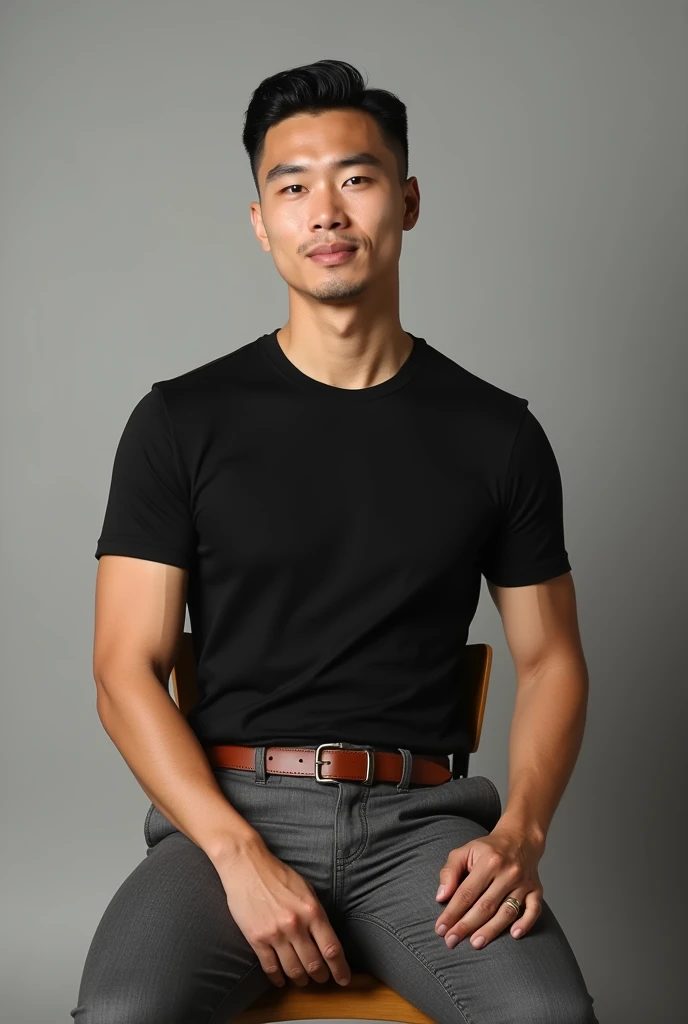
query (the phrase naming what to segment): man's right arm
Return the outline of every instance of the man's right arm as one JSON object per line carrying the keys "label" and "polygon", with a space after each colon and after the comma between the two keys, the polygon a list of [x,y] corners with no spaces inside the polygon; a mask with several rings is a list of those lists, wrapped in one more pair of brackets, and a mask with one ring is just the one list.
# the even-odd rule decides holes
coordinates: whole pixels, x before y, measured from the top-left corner
{"label": "man's right arm", "polygon": [[311,882],[274,855],[257,831],[233,808],[218,785],[203,747],[167,690],[183,626],[188,571],[177,566],[136,557],[102,553],[97,574],[93,673],[97,688],[97,708],[100,720],[151,801],[164,813],[170,822],[205,852],[215,867],[227,894],[228,910],[258,957],[265,974],[274,985],[285,985],[285,974],[301,987],[311,979],[324,984],[331,976],[341,985],[352,977],[345,953]]}
{"label": "man's right arm", "polygon": [[218,785],[204,749],[167,689],[183,628],[188,572],[184,568],[139,558],[103,554],[99,560],[96,585],[93,674],[97,689],[97,709],[100,721],[150,800],[177,828],[201,848],[216,865],[226,858],[263,843],[259,833],[235,810]]}

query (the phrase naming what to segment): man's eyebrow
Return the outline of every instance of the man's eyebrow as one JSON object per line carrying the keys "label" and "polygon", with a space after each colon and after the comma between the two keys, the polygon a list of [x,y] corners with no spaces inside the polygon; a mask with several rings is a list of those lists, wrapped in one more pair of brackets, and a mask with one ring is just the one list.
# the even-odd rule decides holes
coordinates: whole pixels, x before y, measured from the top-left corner
{"label": "man's eyebrow", "polygon": [[[330,166],[336,168],[341,168],[352,166],[367,165],[377,167],[383,167],[383,161],[370,152],[360,152],[332,162]],[[302,173],[306,173],[310,168],[306,165],[279,163],[269,170],[265,178],[265,185],[282,176]]]}

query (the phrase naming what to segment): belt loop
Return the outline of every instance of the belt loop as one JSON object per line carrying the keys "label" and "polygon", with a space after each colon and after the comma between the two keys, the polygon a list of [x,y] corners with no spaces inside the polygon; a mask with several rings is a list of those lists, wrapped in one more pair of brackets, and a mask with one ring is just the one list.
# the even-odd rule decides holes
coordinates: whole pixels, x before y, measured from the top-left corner
{"label": "belt loop", "polygon": [[266,746],[255,746],[255,758],[254,762],[255,774],[254,783],[260,785],[267,785],[267,777],[265,761]]}
{"label": "belt loop", "polygon": [[412,756],[410,750],[406,748],[398,748],[402,755],[403,763],[401,779],[397,785],[397,792],[408,792],[412,767]]}

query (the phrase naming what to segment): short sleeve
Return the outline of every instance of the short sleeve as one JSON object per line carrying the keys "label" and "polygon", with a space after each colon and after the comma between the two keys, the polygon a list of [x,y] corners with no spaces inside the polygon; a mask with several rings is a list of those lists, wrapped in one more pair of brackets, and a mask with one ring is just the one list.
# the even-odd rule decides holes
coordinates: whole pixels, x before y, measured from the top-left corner
{"label": "short sleeve", "polygon": [[563,498],[560,473],[553,449],[541,424],[526,406],[511,452],[506,479],[503,489],[503,507],[494,533],[488,539],[482,552],[481,571],[487,580],[504,587],[531,585],[568,572],[572,568],[564,545]]}
{"label": "short sleeve", "polygon": [[190,569],[194,546],[194,528],[188,499],[181,482],[174,439],[164,399],[157,387],[153,386],[150,392],[140,399],[129,416],[116,449],[104,519],[95,554],[98,560],[102,554],[124,555],[166,563],[186,569]]}

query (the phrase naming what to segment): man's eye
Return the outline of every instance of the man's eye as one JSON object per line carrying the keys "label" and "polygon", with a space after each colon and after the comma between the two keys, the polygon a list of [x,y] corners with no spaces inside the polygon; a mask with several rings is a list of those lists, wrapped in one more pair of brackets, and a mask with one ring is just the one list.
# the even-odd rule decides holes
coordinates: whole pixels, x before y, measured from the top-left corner
{"label": "man's eye", "polygon": [[[297,194],[295,193],[290,193],[288,189],[297,188],[303,188],[303,186],[299,184],[292,184],[280,190],[281,193],[292,194]],[[355,175],[346,180],[350,181],[354,179],[358,179],[362,181],[367,180],[371,180],[363,176]]]}

